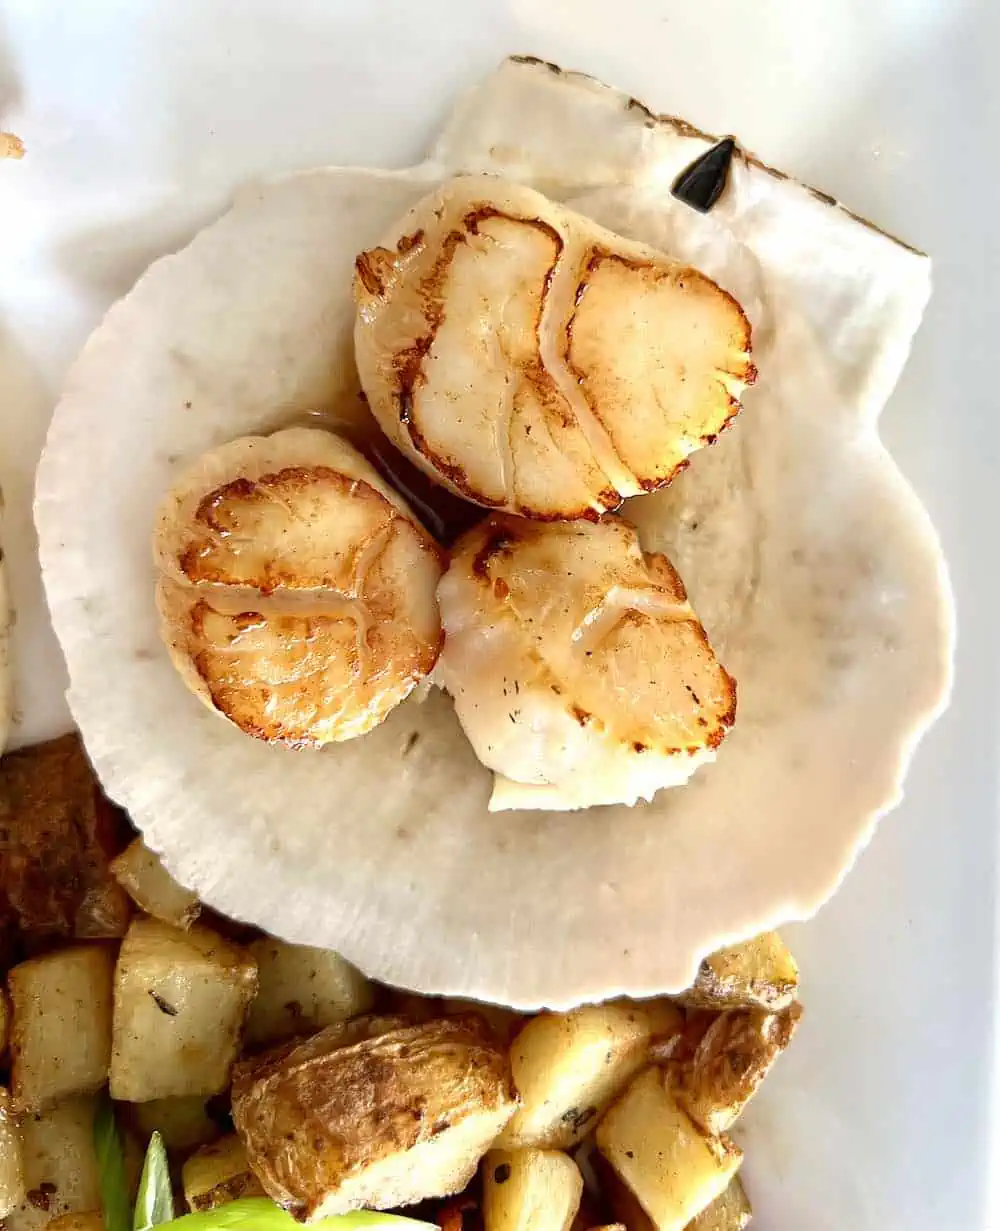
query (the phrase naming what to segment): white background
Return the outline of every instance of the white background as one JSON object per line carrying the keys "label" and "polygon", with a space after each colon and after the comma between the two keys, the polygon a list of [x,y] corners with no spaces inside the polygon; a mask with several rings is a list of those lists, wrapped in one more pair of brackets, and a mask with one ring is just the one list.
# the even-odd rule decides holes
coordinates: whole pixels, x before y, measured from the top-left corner
{"label": "white background", "polygon": [[762,1231],[979,1231],[1000,1226],[989,1214],[989,1160],[1000,1166],[997,1108],[997,843],[1000,656],[997,649],[1000,486],[1000,251],[995,232],[1000,213],[1000,20],[997,8],[952,0],[474,0],[167,0],[152,2],[0,0],[0,124],[26,139],[28,158],[0,166],[0,477],[7,503],[5,543],[12,562],[22,742],[64,727],[61,666],[40,606],[30,519],[31,472],[66,365],[111,300],[128,288],[152,257],[177,246],[223,206],[233,186],[257,174],[327,162],[402,165],[420,155],[454,96],[509,52],[529,52],[593,74],[710,131],[734,132],[764,159],[821,188],[936,257],[936,293],[908,370],[884,417],[884,436],[938,522],[959,600],[960,640],[955,704],[921,748],[902,808],[888,820],[837,898],[814,922],[787,930],[803,969],[807,1017],[799,1037],[747,1117],[745,1174]]}

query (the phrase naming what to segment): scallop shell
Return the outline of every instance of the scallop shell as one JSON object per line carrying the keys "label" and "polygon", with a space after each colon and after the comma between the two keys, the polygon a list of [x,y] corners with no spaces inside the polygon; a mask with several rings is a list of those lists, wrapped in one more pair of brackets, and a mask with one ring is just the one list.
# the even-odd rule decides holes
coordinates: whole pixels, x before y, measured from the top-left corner
{"label": "scallop shell", "polygon": [[[458,108],[426,164],[404,173],[320,169],[244,191],[229,213],[149,271],[95,332],[72,370],[40,465],[36,509],[47,595],[71,674],[70,705],[107,791],[126,808],[171,872],[213,906],[291,940],[335,948],[376,978],[418,989],[530,1007],[683,988],[706,951],[817,910],[835,889],[883,814],[897,802],[913,750],[950,690],[953,604],[939,547],[928,517],[879,441],[876,419],[901,370],[930,291],[928,259],[738,151],[725,193],[705,217],[671,197],[670,184],[713,140],[590,80],[532,61],[508,61]],[[156,506],[181,466],[224,440],[297,422],[309,410],[363,416],[351,354],[353,260],[436,183],[456,172],[493,172],[530,183],[617,231],[698,266],[738,298],[753,320],[760,377],[736,426],[668,489],[626,506],[649,548],[670,555],[722,660],[740,683],[740,720],[714,766],[650,805],[565,814],[487,813],[490,776],[476,761],[443,694],[408,700],[369,736],[320,752],[291,752],[253,742],[207,713],[176,676],[157,634],[150,538]]]}

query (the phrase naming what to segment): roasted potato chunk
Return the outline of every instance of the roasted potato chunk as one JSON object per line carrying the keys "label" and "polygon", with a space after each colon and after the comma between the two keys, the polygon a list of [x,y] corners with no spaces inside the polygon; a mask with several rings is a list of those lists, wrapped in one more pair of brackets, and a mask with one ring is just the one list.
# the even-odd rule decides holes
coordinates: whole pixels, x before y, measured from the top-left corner
{"label": "roasted potato chunk", "polygon": [[246,1016],[257,987],[256,963],[246,951],[197,924],[186,932],[152,919],[138,919],[132,924],[121,947],[115,977],[113,1039],[110,1072],[111,1095],[116,1099],[134,1102],[195,1095],[207,1096],[225,1089],[242,1037]]}
{"label": "roasted potato chunk", "polygon": [[252,1045],[274,1042],[297,1035],[305,1035],[357,1015],[367,1013],[374,1003],[374,990],[370,982],[335,951],[291,944],[270,938],[262,938],[248,945],[248,950],[258,964],[259,991],[251,1007],[247,1030],[247,1042]]}
{"label": "roasted potato chunk", "polygon": [[480,1018],[470,1016],[389,1029],[377,1034],[351,1023],[331,1027],[301,1045],[277,1048],[272,1059],[255,1060],[235,1068],[232,1093],[233,1117],[251,1165],[269,1196],[304,1220],[364,1207],[387,1209],[461,1191],[473,1176],[481,1159],[517,1106],[505,1054]]}
{"label": "roasted potato chunk", "polygon": [[654,1035],[669,1030],[671,1021],[680,1027],[681,1015],[675,1007],[659,1000],[645,1005],[626,1001],[580,1007],[565,1013],[544,1013],[530,1020],[516,1036],[511,1046],[512,1074],[522,1105],[505,1129],[498,1144],[508,1148],[532,1146],[561,1149],[570,1148],[592,1130],[600,1114],[647,1061],[647,1054]]}
{"label": "roasted potato chunk", "polygon": [[528,1148],[517,1150],[492,1149],[483,1162],[483,1211],[485,1231],[569,1231],[580,1205],[583,1188],[583,1179],[579,1169],[569,1156],[559,1151]]}
{"label": "roasted potato chunk", "polygon": [[173,1154],[183,1154],[216,1141],[223,1132],[216,1120],[208,1114],[205,1097],[191,1096],[160,1099],[132,1104],[129,1108],[129,1120],[140,1140],[145,1144],[155,1130],[159,1132],[168,1151]]}
{"label": "roasted potato chunk", "polygon": [[25,1200],[25,1192],[22,1140],[11,1098],[7,1090],[0,1087],[0,1218],[5,1218]]}
{"label": "roasted potato chunk", "polygon": [[631,1189],[623,1182],[614,1169],[598,1152],[593,1160],[594,1170],[598,1178],[601,1192],[618,1224],[625,1227],[629,1231],[654,1231],[654,1224]]}
{"label": "roasted potato chunk", "polygon": [[104,1231],[105,1225],[103,1213],[99,1210],[85,1212],[69,1213],[59,1216],[47,1224],[47,1231]]}
{"label": "roasted potato chunk", "polygon": [[102,796],[78,736],[74,734],[8,754],[0,760],[0,831],[6,835],[0,855],[0,887],[5,904],[3,912],[8,947],[19,937],[31,940],[53,937],[93,939],[123,936],[129,920],[128,897],[110,874],[109,861],[124,844],[123,821]]}
{"label": "roasted potato chunk", "polygon": [[168,873],[157,855],[138,837],[110,865],[111,873],[133,900],[146,914],[179,928],[186,929],[196,920],[201,910],[201,905],[195,894],[178,884]]}
{"label": "roasted potato chunk", "polygon": [[689,1224],[687,1231],[744,1231],[752,1216],[752,1209],[738,1174],[719,1197],[714,1201]]}
{"label": "roasted potato chunk", "polygon": [[0,1056],[6,1053],[10,1041],[11,1011],[9,999],[6,989],[0,986]]}
{"label": "roasted potato chunk", "polygon": [[684,1227],[722,1193],[735,1174],[743,1158],[739,1149],[726,1138],[706,1137],[674,1098],[658,1068],[650,1068],[636,1078],[621,1099],[611,1107],[598,1127],[596,1137],[598,1149],[649,1216],[656,1231],[683,1231]]}
{"label": "roasted potato chunk", "polygon": [[36,1110],[67,1096],[97,1092],[107,1081],[111,1054],[113,953],[101,945],[75,946],[21,963],[9,972],[8,981],[12,1005],[11,1053],[12,1093],[18,1110]]}
{"label": "roasted potato chunk", "polygon": [[238,1135],[230,1134],[214,1144],[201,1148],[188,1158],[182,1168],[182,1182],[187,1205],[192,1212],[204,1211],[240,1198],[265,1195],[262,1187],[250,1168],[245,1149]]}
{"label": "roasted potato chunk", "polygon": [[798,990],[799,972],[795,960],[777,932],[772,931],[760,935],[748,941],[719,950],[703,961],[694,985],[677,998],[690,1007],[711,1009],[748,1008],[758,1007],[774,1011],[787,1008],[795,998]]}
{"label": "roasted potato chunk", "polygon": [[788,1045],[801,1017],[801,1005],[794,1003],[779,1013],[770,1013],[759,1009],[730,1011],[720,1014],[709,1027],[689,1062],[668,1063],[667,1069],[677,1100],[693,1120],[707,1133],[717,1135],[730,1127],[758,1088],[779,1055]]}
{"label": "roasted potato chunk", "polygon": [[[722,1194],[689,1222],[684,1231],[743,1231],[750,1221],[752,1210],[738,1175],[736,1175]],[[604,1195],[620,1227],[625,1231],[654,1231],[655,1225],[635,1195],[605,1161],[601,1160],[598,1170]]]}
{"label": "roasted potato chunk", "polygon": [[95,1155],[93,1130],[95,1103],[93,1096],[68,1099],[41,1112],[24,1115],[21,1124],[26,1199],[5,1219],[7,1231],[38,1231],[62,1214],[91,1212],[100,1208],[101,1202],[98,1162]]}

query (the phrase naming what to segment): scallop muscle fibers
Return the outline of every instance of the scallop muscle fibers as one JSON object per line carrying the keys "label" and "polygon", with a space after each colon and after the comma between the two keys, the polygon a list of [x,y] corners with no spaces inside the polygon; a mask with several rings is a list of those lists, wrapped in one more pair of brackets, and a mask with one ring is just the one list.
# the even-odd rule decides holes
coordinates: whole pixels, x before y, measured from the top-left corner
{"label": "scallop muscle fibers", "polygon": [[589,517],[617,507],[623,498],[667,484],[696,450],[712,442],[740,410],[740,396],[755,374],[750,357],[750,326],[739,304],[706,276],[645,245],[629,241],[524,186],[489,176],[454,178],[412,208],[383,246],[360,254],[356,263],[356,355],[361,382],[377,420],[396,445],[427,472],[456,493],[482,505],[540,519]]}
{"label": "scallop muscle fibers", "polygon": [[401,500],[354,448],[335,435],[312,429],[290,429],[265,437],[245,437],[209,451],[178,482],[160,507],[154,539],[161,631],[172,658],[186,683],[205,704],[255,738],[298,747],[323,745],[366,733],[400,702],[436,663],[442,634],[434,591],[444,565],[441,551]]}
{"label": "scallop muscle fibers", "polygon": [[458,543],[438,592],[446,640],[435,678],[453,695],[458,717],[480,760],[497,775],[490,808],[568,809],[649,799],[661,788],[684,783],[699,766],[710,760],[735,719],[736,685],[716,659],[675,571],[663,555],[642,553],[634,527],[614,515],[591,521],[540,523],[495,513]]}

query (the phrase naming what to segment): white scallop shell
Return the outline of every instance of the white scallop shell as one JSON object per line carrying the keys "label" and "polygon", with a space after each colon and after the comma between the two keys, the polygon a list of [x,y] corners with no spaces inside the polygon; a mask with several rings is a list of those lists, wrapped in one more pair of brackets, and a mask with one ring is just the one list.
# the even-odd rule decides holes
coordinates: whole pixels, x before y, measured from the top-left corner
{"label": "white scallop shell", "polygon": [[[36,509],[47,595],[71,674],[70,704],[101,777],[175,875],[214,906],[292,940],[336,948],[377,978],[419,989],[531,1006],[675,989],[688,983],[699,958],[717,945],[814,912],[831,895],[882,814],[896,803],[914,746],[948,695],[953,630],[950,594],[940,550],[926,514],[879,442],[875,420],[900,372],[929,293],[929,261],[755,162],[737,159],[726,195],[706,218],[671,198],[670,183],[710,140],[593,82],[531,62],[509,62],[460,107],[428,163],[409,173],[315,170],[244,192],[233,209],[181,252],[156,263],[92,336],[71,373],[40,465]],[[648,806],[564,814],[486,813],[490,777],[473,756],[443,695],[406,702],[373,734],[320,753],[294,753],[253,742],[206,711],[178,679],[157,636],[150,537],[156,505],[181,466],[223,440],[292,423],[316,407],[361,414],[351,354],[353,258],[445,174],[488,170],[529,181],[614,229],[698,264],[738,296],[753,319],[759,379],[736,426],[667,491],[629,503],[648,547],[667,548],[740,692],[739,720],[716,765]]]}

